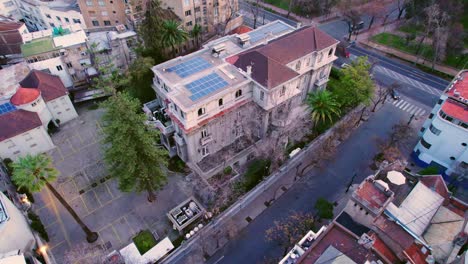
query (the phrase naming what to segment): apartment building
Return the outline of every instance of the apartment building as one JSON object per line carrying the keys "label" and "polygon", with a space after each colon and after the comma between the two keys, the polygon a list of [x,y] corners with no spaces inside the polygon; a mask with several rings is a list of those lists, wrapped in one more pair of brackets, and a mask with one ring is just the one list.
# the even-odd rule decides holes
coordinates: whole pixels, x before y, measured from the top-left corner
{"label": "apartment building", "polygon": [[468,80],[468,70],[463,70],[453,79],[432,110],[428,118],[424,123],[419,133],[420,139],[413,151],[412,155],[415,161],[421,166],[436,166],[443,172],[448,175],[455,174],[463,177],[468,180]]}
{"label": "apartment building", "polygon": [[283,264],[308,263],[415,263],[453,263],[466,240],[466,229],[467,225],[465,213],[468,208],[467,204],[452,196],[448,190],[443,178],[439,175],[416,178],[410,175],[406,176],[398,172],[393,171],[369,176],[354,190],[343,211],[328,225],[322,226],[318,232],[309,231],[279,263]]}
{"label": "apartment building", "polygon": [[64,27],[76,24],[81,24],[84,29],[86,27],[83,22],[83,18],[76,2],[76,0],[58,0],[52,1],[30,0],[16,0],[16,3],[22,18],[30,31],[36,31],[57,28],[61,26]]}
{"label": "apartment building", "polygon": [[55,147],[48,133],[48,130],[59,125],[67,122],[77,117],[77,113],[69,98],[67,90],[61,81],[59,77],[47,73],[42,71],[35,70],[29,71],[27,65],[17,64],[0,71],[0,77],[3,82],[0,86],[0,133],[0,157],[13,159],[28,154],[36,154],[45,152]]}
{"label": "apartment building", "polygon": [[29,33],[24,23],[18,22],[12,19],[0,16],[0,56],[11,56],[17,54],[21,54],[22,34]]}
{"label": "apartment building", "polygon": [[238,0],[162,0],[161,3],[162,8],[171,10],[182,20],[182,24],[189,32],[195,24],[201,25],[205,31],[210,31],[214,30],[216,26],[228,22],[226,26],[225,32],[228,32],[237,27],[233,25],[241,26],[242,22],[242,18],[237,14],[238,10]]}
{"label": "apartment building", "polygon": [[231,159],[260,139],[266,137],[269,130],[281,129],[290,125],[292,118],[290,114],[304,115],[304,100],[309,92],[325,88],[333,61],[336,59],[334,52],[338,41],[314,27],[294,28],[280,21],[275,21],[243,35],[231,35],[209,42],[200,51],[168,61],[152,68],[155,75],[153,86],[156,92],[161,109],[156,110],[154,125],[162,131],[162,142],[171,152],[175,151],[180,158],[188,163],[198,172],[209,178],[227,160]]}
{"label": "apartment building", "polygon": [[96,70],[90,69],[91,64],[90,55],[88,54],[87,39],[86,34],[79,24],[75,24],[61,29],[47,30],[23,34],[23,39],[24,43],[21,47],[22,53],[30,68],[48,72],[54,75],[59,76],[65,86],[69,87],[86,82],[90,74],[94,74]]}
{"label": "apartment building", "polygon": [[78,0],[78,4],[82,13],[84,20],[84,22],[89,29],[102,28],[109,28],[114,27],[118,25],[124,25],[128,26],[129,24],[127,20],[126,9],[127,9],[125,1],[119,0]]}

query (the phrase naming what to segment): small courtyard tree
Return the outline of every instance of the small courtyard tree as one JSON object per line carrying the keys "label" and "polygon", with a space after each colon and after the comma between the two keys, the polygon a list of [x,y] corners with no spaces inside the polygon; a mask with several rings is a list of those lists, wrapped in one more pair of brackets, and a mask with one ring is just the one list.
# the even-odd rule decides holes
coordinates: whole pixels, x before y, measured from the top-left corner
{"label": "small courtyard tree", "polygon": [[329,91],[325,90],[319,90],[321,91],[316,91],[308,95],[307,102],[311,110],[311,118],[316,124],[319,123],[333,122],[333,118],[340,116],[340,107],[334,96]]}
{"label": "small courtyard tree", "polygon": [[156,197],[155,192],[166,183],[166,179],[167,155],[166,151],[157,146],[157,139],[159,135],[157,131],[145,126],[146,116],[140,112],[140,105],[137,99],[131,98],[127,93],[118,93],[110,98],[103,104],[107,111],[103,117],[105,138],[104,143],[106,147],[105,152],[105,160],[109,166],[111,175],[119,180],[119,189],[125,192],[136,191],[147,191],[148,195],[148,201],[153,202]]}
{"label": "small courtyard tree", "polygon": [[316,202],[314,207],[317,211],[317,214],[316,214],[319,218],[320,219],[332,219],[333,217],[333,204],[327,200],[323,198],[319,198]]}
{"label": "small courtyard tree", "polygon": [[297,212],[292,212],[286,219],[279,221],[274,221],[274,226],[266,230],[266,240],[269,241],[278,243],[279,245],[283,247],[284,251],[283,255],[285,255],[290,248],[302,237],[310,230],[314,227],[314,219],[313,215],[309,213]]}
{"label": "small courtyard tree", "polygon": [[84,223],[74,210],[53,186],[51,183],[55,181],[59,173],[53,166],[51,158],[45,154],[33,155],[28,155],[21,157],[17,161],[12,164],[13,171],[12,180],[20,189],[24,188],[33,192],[40,192],[45,185],[49,191],[50,191],[72,216],[86,234],[86,238],[89,243],[95,242],[98,238],[98,234],[96,232],[92,232]]}

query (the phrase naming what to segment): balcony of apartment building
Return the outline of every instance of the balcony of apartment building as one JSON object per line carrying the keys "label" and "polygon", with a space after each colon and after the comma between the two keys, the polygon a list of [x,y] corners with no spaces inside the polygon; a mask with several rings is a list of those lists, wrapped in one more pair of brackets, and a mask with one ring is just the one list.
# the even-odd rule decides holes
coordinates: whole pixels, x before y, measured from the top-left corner
{"label": "balcony of apartment building", "polygon": [[174,126],[166,110],[166,107],[161,106],[159,100],[154,100],[144,104],[143,109],[149,119],[145,123],[154,129],[158,129],[161,133],[160,134],[161,144],[165,146],[168,150],[171,157],[177,155],[176,141],[173,136],[175,131]]}
{"label": "balcony of apartment building", "polygon": [[323,87],[329,80],[328,76],[318,76],[314,84],[315,84],[316,87],[319,88]]}

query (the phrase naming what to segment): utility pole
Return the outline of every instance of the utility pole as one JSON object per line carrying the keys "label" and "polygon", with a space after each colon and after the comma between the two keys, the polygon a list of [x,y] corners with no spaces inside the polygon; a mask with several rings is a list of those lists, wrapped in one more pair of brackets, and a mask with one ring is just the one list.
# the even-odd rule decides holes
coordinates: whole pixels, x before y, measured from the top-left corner
{"label": "utility pole", "polygon": [[415,116],[415,114],[412,114],[407,124],[408,125],[411,123]]}
{"label": "utility pole", "polygon": [[352,185],[354,180],[357,175],[357,173],[354,173],[354,174],[351,179],[349,183],[348,184],[347,189],[346,187],[345,193],[347,193]]}

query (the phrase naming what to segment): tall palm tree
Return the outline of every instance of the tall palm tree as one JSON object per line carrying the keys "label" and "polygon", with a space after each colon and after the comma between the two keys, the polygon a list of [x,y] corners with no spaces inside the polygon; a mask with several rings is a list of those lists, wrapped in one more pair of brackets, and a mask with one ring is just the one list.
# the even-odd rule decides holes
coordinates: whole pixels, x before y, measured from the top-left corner
{"label": "tall palm tree", "polygon": [[188,38],[188,34],[187,32],[180,28],[180,23],[174,20],[167,20],[163,22],[162,34],[161,39],[162,44],[166,47],[171,47],[172,49],[173,56],[174,58],[176,54],[175,51],[175,46],[179,45],[186,41]]}
{"label": "tall palm tree", "polygon": [[201,35],[202,31],[202,27],[198,24],[195,24],[195,25],[191,31],[190,32],[190,37],[194,39],[195,39],[197,49],[199,46],[199,39]]}
{"label": "tall palm tree", "polygon": [[334,116],[339,116],[340,112],[340,106],[334,97],[329,91],[325,90],[320,90],[309,94],[307,100],[308,105],[311,109],[311,116],[312,120],[316,123],[320,123],[320,122],[324,123],[328,121],[332,122]]}
{"label": "tall palm tree", "polygon": [[90,243],[94,242],[98,239],[98,235],[96,232],[92,232],[82,221],[73,209],[50,183],[51,182],[55,181],[59,173],[53,166],[51,158],[45,154],[41,154],[33,156],[29,154],[24,157],[20,157],[17,161],[12,164],[13,171],[12,180],[20,189],[23,188],[30,190],[32,192],[40,192],[43,187],[46,186],[69,212],[86,234],[87,241]]}

